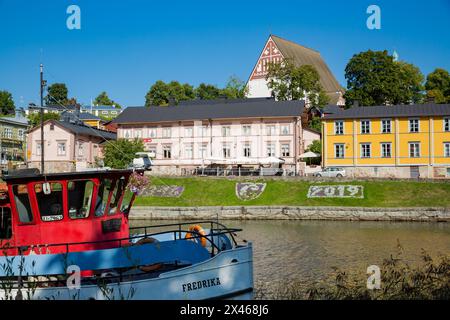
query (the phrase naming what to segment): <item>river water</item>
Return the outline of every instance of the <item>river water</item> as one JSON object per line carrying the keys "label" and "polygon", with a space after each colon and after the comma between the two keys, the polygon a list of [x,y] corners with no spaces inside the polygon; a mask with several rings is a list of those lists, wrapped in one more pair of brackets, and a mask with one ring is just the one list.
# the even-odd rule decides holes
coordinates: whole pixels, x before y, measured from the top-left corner
{"label": "river water", "polygon": [[[326,279],[333,272],[332,267],[337,267],[351,274],[365,274],[367,267],[371,265],[382,265],[383,259],[397,252],[397,242],[404,248],[402,256],[411,265],[421,264],[421,249],[425,250],[435,258],[439,254],[450,254],[450,223],[381,222],[316,221],[222,221],[222,223],[229,227],[236,227],[244,229],[238,235],[240,239],[244,239],[253,243],[254,251],[254,271],[256,296],[260,298],[269,298],[280,297],[278,291],[283,285],[292,281],[297,281],[305,288],[309,287],[319,281]],[[138,220],[132,222],[132,226],[152,225],[172,222],[164,221]]]}

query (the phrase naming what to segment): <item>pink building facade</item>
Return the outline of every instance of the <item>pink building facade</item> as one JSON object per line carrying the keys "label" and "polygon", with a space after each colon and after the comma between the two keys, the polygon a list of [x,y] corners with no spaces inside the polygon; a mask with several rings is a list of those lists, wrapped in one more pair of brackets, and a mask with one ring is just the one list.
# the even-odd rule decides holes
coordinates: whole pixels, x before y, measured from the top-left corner
{"label": "pink building facade", "polygon": [[[103,158],[102,145],[106,140],[114,140],[116,136],[113,134],[82,125],[73,124],[60,121],[51,120],[44,123],[44,142],[45,172],[68,172],[90,167],[96,167],[96,160]],[[27,156],[29,168],[40,168],[41,164],[41,132],[39,126],[30,130],[27,138],[28,144]]]}
{"label": "pink building facade", "polygon": [[245,163],[247,168],[258,167],[258,163],[268,158],[278,158],[283,161],[282,168],[294,174],[301,174],[304,169],[303,164],[299,162],[298,155],[304,152],[306,146],[303,137],[304,131],[302,127],[301,115],[303,108],[303,103],[299,101],[281,102],[265,99],[248,99],[243,101],[220,104],[180,105],[175,107],[127,108],[115,121],[118,125],[118,138],[133,139],[142,139],[146,150],[153,158],[153,172],[157,174],[182,174],[190,172],[194,169],[211,165],[215,162],[222,163],[228,160],[236,164]]}

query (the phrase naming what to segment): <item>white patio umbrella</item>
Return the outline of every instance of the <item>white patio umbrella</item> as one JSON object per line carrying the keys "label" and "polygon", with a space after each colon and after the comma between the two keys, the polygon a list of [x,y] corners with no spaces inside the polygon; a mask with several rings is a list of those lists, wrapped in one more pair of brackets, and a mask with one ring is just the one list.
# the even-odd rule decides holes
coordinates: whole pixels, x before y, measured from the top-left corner
{"label": "white patio umbrella", "polygon": [[304,153],[299,156],[299,158],[315,158],[320,157],[320,155],[316,153],[310,151],[305,153]]}
{"label": "white patio umbrella", "polygon": [[[316,158],[320,157],[320,155],[311,151],[304,153],[299,156],[300,159]],[[311,160],[310,163],[311,165]]]}

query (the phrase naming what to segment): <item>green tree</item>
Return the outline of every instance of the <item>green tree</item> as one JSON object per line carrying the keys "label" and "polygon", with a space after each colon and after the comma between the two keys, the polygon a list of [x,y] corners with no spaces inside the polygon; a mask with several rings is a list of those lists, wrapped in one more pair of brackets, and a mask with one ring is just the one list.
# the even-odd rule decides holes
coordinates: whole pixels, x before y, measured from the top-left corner
{"label": "green tree", "polygon": [[115,107],[120,109],[121,107],[121,105],[113,100],[110,99],[108,95],[105,91],[103,91],[95,98],[94,103],[96,105],[115,106]]}
{"label": "green tree", "polygon": [[317,116],[313,117],[311,117],[313,118],[309,121],[308,126],[313,129],[319,132],[321,132],[322,129],[321,124],[321,118]]}
{"label": "green tree", "polygon": [[403,62],[396,62],[392,56],[386,51],[372,51],[371,50],[354,55],[347,65],[345,71],[345,76],[347,80],[347,90],[344,96],[348,108],[353,105],[354,101],[359,101],[360,105],[369,106],[395,104],[407,104],[413,102],[419,102],[422,100],[423,80],[424,78],[419,69],[413,65]]}
{"label": "green tree", "polygon": [[243,98],[245,98],[248,89],[247,88],[245,82],[236,77],[232,76],[233,77],[230,77],[224,89],[221,90],[221,95],[222,95],[230,99]]}
{"label": "green tree", "polygon": [[221,95],[221,91],[217,86],[209,84],[201,83],[195,90],[195,94],[198,99],[205,100],[211,100],[219,98]]}
{"label": "green tree", "polygon": [[446,69],[437,68],[427,76],[425,87],[427,91],[427,97],[434,99],[436,103],[450,103],[450,74]]}
{"label": "green tree", "polygon": [[105,166],[117,169],[122,169],[126,168],[131,164],[136,153],[144,151],[144,146],[142,140],[138,139],[133,140],[123,139],[119,139],[115,141],[108,141],[105,147],[104,152],[105,155],[104,160]]}
{"label": "green tree", "polygon": [[270,62],[266,79],[268,82],[268,86],[272,91],[272,95],[278,100],[302,100],[307,98],[310,102],[312,106],[316,106],[320,107],[328,103],[328,97],[324,91],[320,83],[320,77],[316,69],[311,65],[296,66],[291,59],[286,59],[280,63],[271,63]]}
{"label": "green tree", "polygon": [[194,99],[195,97],[194,90],[192,86],[186,83],[181,85],[178,81],[171,81],[170,83],[166,83],[160,80],[152,85],[150,89],[146,95],[146,102],[145,104],[147,107],[152,106],[168,106],[172,99],[177,105],[180,101]]}
{"label": "green tree", "polygon": [[[30,113],[28,117],[29,124],[33,127],[40,125],[40,121],[41,121],[40,117],[40,113]],[[60,114],[51,112],[47,112],[49,113],[44,113],[44,122],[48,120],[60,120]]]}
{"label": "green tree", "polygon": [[68,90],[65,84],[63,83],[54,83],[48,87],[48,93],[46,97],[44,98],[45,100],[45,104],[48,105],[54,105],[58,104],[67,105],[68,103]]}
{"label": "green tree", "polygon": [[0,91],[0,109],[1,115],[5,115],[9,114],[15,110],[15,105],[13,99],[12,94],[7,91]]}
{"label": "green tree", "polygon": [[322,145],[320,140],[314,140],[312,143],[312,144],[305,150],[309,152],[310,151],[319,154],[321,154],[322,150]]}

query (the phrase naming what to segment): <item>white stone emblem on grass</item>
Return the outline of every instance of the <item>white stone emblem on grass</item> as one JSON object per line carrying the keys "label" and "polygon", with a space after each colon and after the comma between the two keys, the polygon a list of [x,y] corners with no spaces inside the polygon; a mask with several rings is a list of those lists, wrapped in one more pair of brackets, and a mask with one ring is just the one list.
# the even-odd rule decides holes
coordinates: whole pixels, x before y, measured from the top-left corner
{"label": "white stone emblem on grass", "polygon": [[239,199],[246,201],[257,199],[264,191],[266,187],[266,183],[236,183],[235,189],[236,195]]}
{"label": "white stone emblem on grass", "polygon": [[364,198],[364,187],[359,185],[316,185],[314,186],[310,186],[307,196],[309,198]]}
{"label": "white stone emblem on grass", "polygon": [[153,185],[146,188],[141,195],[143,196],[158,197],[173,198],[177,198],[181,196],[184,191],[184,186],[180,186],[172,185],[169,186],[165,185]]}

